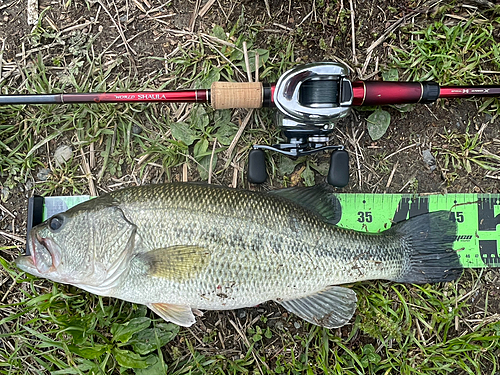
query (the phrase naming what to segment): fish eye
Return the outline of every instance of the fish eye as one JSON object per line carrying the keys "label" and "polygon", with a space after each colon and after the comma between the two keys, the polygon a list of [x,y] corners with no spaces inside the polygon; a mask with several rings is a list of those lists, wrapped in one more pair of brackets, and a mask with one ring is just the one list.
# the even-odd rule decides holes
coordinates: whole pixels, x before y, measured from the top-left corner
{"label": "fish eye", "polygon": [[48,226],[50,229],[50,230],[54,232],[59,230],[62,227],[64,220],[62,216],[57,215],[49,219]]}

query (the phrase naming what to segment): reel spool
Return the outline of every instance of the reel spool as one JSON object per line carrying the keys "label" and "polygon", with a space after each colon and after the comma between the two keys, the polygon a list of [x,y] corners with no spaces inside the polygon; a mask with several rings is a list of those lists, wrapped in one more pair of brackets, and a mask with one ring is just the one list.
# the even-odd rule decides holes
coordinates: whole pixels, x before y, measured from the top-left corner
{"label": "reel spool", "polygon": [[285,73],[276,84],[273,96],[273,101],[279,111],[278,122],[282,129],[282,134],[286,141],[272,146],[262,145],[254,145],[249,155],[248,164],[248,181],[259,184],[265,182],[268,176],[266,169],[264,150],[275,151],[294,158],[323,151],[332,150],[327,178],[328,183],[337,187],[342,187],[347,185],[349,178],[349,163],[347,151],[342,145],[327,145],[331,133],[334,127],[334,121],[346,116],[349,112],[353,99],[353,91],[351,82],[347,78],[348,69],[342,64],[336,63],[314,63],[296,67]]}

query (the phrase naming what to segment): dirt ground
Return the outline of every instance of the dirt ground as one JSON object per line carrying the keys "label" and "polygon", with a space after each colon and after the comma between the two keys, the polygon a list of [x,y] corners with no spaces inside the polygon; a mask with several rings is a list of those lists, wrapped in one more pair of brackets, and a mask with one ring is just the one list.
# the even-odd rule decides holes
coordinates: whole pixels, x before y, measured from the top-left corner
{"label": "dirt ground", "polygon": [[[21,67],[34,63],[39,53],[50,54],[45,64],[62,67],[46,72],[54,79],[60,79],[63,68],[70,67],[77,53],[71,46],[88,45],[92,55],[103,56],[102,63],[111,66],[118,57],[124,61],[112,74],[116,76],[141,78],[152,77],[151,85],[161,84],[168,75],[164,59],[200,33],[209,34],[216,24],[228,32],[237,22],[245,24],[249,34],[257,35],[254,47],[268,48],[279,37],[284,49],[287,41],[293,44],[295,61],[304,62],[337,60],[347,63],[353,70],[352,79],[381,79],[381,72],[391,67],[391,48],[388,40],[381,41],[370,56],[365,52],[396,20],[405,19],[393,32],[397,37],[390,42],[407,45],[408,41],[401,38],[400,28],[410,25],[431,23],[438,6],[421,1],[405,0],[375,2],[354,0],[356,49],[353,56],[350,16],[342,11],[349,10],[351,2],[322,0],[308,1],[269,0],[269,11],[264,0],[216,0],[202,16],[193,17],[195,9],[199,12],[208,2],[175,0],[165,2],[158,0],[138,0],[56,1],[39,0],[39,10],[44,12],[38,43],[33,43],[33,26],[28,26],[24,0],[0,4],[0,40],[4,43],[1,55],[4,80],[18,74],[20,86],[25,79]],[[480,110],[482,102],[466,100],[441,100],[434,104],[415,106],[410,112],[401,112],[394,108],[387,108],[392,119],[388,132],[379,141],[372,141],[367,132],[367,118],[370,112],[356,111],[337,125],[332,142],[346,145],[350,153],[351,179],[344,192],[465,193],[500,193],[500,182],[498,173],[491,179],[484,176],[490,173],[472,162],[470,173],[461,167],[444,167],[442,154],[438,154],[436,170],[431,171],[422,158],[422,151],[434,147],[446,150],[459,148],[446,134],[467,132],[478,135],[491,152],[500,154],[500,119],[491,122],[492,114]],[[208,312],[193,331],[202,335],[222,324],[226,342],[217,338],[209,345],[202,343],[196,348],[207,354],[238,355],[245,350],[241,338],[223,316],[227,314],[244,325],[262,316],[268,317],[268,325],[283,324],[284,310],[273,302],[259,307],[231,312]],[[22,250],[26,232],[27,198],[38,191],[36,183],[40,165],[28,174],[28,181],[20,181],[9,191],[0,213],[0,246],[15,246],[19,249],[0,250],[0,256],[11,262]],[[474,304],[479,310],[487,302],[489,315],[500,314],[500,274],[495,270],[488,270]],[[458,17],[465,17],[471,12],[488,12],[482,1],[455,2],[446,12]],[[0,295],[15,294],[18,285],[11,284],[9,276],[0,275]],[[117,182],[114,175],[106,174],[97,187],[104,191]],[[228,185],[232,184],[233,173],[222,174],[220,181]],[[313,158],[319,164],[328,162],[328,155],[320,155]],[[275,178],[269,182],[275,187],[281,187],[283,179]],[[180,179],[182,169],[173,169],[172,179]],[[290,327],[291,333],[302,330],[300,325]],[[0,186],[5,186],[7,172],[0,179]],[[240,180],[239,187],[248,187],[248,182]],[[250,123],[249,129],[258,128],[260,124]],[[500,32],[496,30],[496,39],[500,44]],[[58,145],[52,140],[50,149],[55,149]],[[198,179],[194,171],[188,179]],[[99,172],[99,159],[93,173]],[[316,173],[316,182],[324,178]],[[165,76],[156,76],[161,71]]]}

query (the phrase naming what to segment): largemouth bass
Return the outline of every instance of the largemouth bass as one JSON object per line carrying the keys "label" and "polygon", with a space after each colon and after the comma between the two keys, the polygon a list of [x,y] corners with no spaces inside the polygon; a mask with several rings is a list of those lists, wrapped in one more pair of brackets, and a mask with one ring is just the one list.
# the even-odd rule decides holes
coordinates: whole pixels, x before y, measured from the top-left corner
{"label": "largemouth bass", "polygon": [[456,224],[449,220],[448,212],[436,212],[415,217],[380,233],[366,233],[343,229],[332,224],[335,214],[334,195],[324,187],[282,189],[267,194],[209,185],[173,183],[125,188],[85,202],[54,216],[31,230],[27,255],[15,259],[18,267],[31,274],[58,282],[74,285],[90,292],[145,305],[166,320],[182,326],[191,326],[202,310],[234,309],[254,306],[269,300],[277,301],[286,309],[311,323],[329,328],[339,327],[347,323],[355,312],[357,299],[354,290],[338,285],[373,279],[384,279],[398,282],[421,283],[448,281],[458,277],[462,269],[456,251],[451,249],[456,233]]}

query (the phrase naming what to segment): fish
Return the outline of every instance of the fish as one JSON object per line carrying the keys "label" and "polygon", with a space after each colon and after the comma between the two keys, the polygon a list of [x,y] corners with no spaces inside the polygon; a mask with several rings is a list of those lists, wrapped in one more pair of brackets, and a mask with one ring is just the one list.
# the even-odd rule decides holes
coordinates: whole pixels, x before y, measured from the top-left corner
{"label": "fish", "polygon": [[427,213],[393,225],[388,230],[372,233],[344,229],[338,226],[339,205],[334,193],[326,186],[279,189],[268,192],[258,192],[205,184],[187,183],[168,183],[131,187],[114,191],[82,203],[62,213],[56,214],[30,231],[26,254],[14,260],[18,267],[27,273],[56,282],[73,285],[91,293],[145,305],[165,320],[186,327],[193,325],[204,310],[226,310],[252,307],[268,301],[275,301],[287,310],[310,323],[327,328],[336,328],[347,324],[356,312],[357,294],[347,285],[362,281],[378,279],[417,284],[451,281],[459,277],[462,270],[457,252],[452,248],[457,228],[447,211]]}

